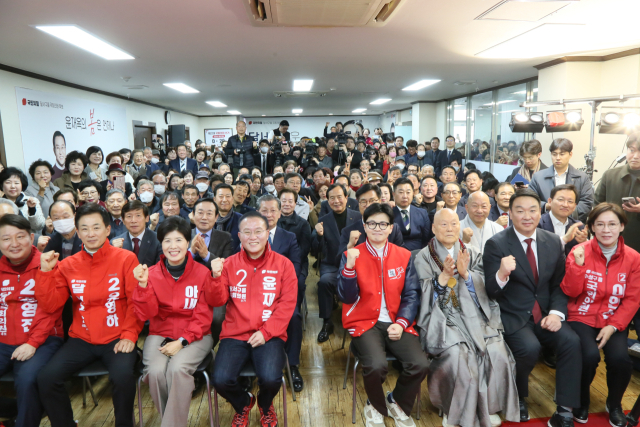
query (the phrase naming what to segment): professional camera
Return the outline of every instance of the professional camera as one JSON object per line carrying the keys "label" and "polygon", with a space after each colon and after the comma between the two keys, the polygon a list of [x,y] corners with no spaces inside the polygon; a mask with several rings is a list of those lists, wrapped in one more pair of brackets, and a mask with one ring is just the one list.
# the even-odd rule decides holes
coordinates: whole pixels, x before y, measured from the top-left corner
{"label": "professional camera", "polygon": [[308,159],[317,155],[318,145],[317,143],[309,142],[307,142],[306,145],[304,154]]}

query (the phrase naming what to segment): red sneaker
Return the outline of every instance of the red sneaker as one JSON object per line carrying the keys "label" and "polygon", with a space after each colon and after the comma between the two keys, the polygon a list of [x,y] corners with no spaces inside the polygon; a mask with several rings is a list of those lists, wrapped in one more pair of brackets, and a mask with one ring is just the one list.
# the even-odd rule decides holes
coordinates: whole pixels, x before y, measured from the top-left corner
{"label": "red sneaker", "polygon": [[236,413],[233,418],[232,423],[232,427],[247,427],[249,423],[249,415],[250,411],[256,403],[256,399],[253,394],[249,393],[250,395],[250,401],[249,405],[244,407],[242,413]]}
{"label": "red sneaker", "polygon": [[264,414],[261,406],[259,408],[261,415],[260,423],[261,421],[261,427],[277,427],[278,423],[276,413],[273,404],[269,408],[268,412]]}

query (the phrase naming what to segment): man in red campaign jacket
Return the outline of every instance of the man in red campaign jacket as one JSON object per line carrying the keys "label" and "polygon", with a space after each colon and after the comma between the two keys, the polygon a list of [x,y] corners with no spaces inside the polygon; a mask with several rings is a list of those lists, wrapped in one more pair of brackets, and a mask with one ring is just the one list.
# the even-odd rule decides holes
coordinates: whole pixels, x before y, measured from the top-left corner
{"label": "man in red campaign jacket", "polygon": [[73,322],[69,333],[70,338],[39,373],[38,383],[41,400],[53,427],[64,427],[73,425],[73,413],[64,382],[79,370],[97,360],[101,360],[107,367],[113,388],[112,396],[116,426],[133,426],[132,414],[136,390],[134,368],[137,358],[135,347],[143,323],[136,318],[132,299],[133,291],[138,284],[133,275],[134,268],[139,264],[136,255],[132,252],[111,246],[107,238],[110,232],[110,214],[102,207],[94,203],[87,203],[76,210],[75,221],[77,232],[83,244],[82,251],[57,263],[59,254],[52,251],[42,254],[40,270],[36,277],[35,293],[40,306],[48,313],[53,313],[62,308],[71,294],[73,305]]}
{"label": "man in red campaign jacket", "polygon": [[26,427],[39,427],[43,411],[37,387],[37,374],[63,344],[63,332],[61,315],[62,307],[55,313],[46,313],[39,305],[35,295],[36,274],[40,265],[40,253],[33,244],[33,237],[28,220],[19,215],[7,214],[0,218],[0,252],[4,255],[0,260],[0,376],[13,371],[18,410],[16,425]]}
{"label": "man in red campaign jacket", "polygon": [[[413,326],[420,302],[420,289],[409,251],[388,242],[394,223],[393,209],[387,204],[374,203],[363,212],[364,228],[367,238],[365,242],[345,252],[340,263],[336,294],[343,303],[342,323],[352,336],[351,349],[359,359],[363,369],[364,383],[368,398],[364,413],[367,426],[384,426],[384,416],[391,416],[399,426],[416,426],[410,414],[421,384],[427,374],[428,364],[427,358],[421,347],[418,335]],[[389,392],[385,398],[382,386],[387,376],[387,351],[397,358],[403,368],[393,392]]]}
{"label": "man in red campaign jacket", "polygon": [[[255,211],[244,214],[239,223],[239,236],[242,248],[240,252],[224,260],[218,258],[211,263],[212,274],[215,279],[211,284],[218,287],[220,282],[226,290],[227,310],[220,337],[220,343],[214,367],[213,383],[218,393],[230,402],[236,411],[232,423],[232,427],[246,427],[249,422],[249,414],[257,399],[250,393],[245,392],[238,382],[239,373],[246,363],[252,362],[259,381],[258,405],[261,415],[261,427],[274,427],[278,424],[272,401],[280,389],[282,373],[285,363],[285,351],[286,331],[296,306],[298,282],[292,262],[272,250],[268,244],[268,220]],[[205,284],[205,297],[210,305],[219,304],[219,300],[209,302],[209,296],[217,293]]]}

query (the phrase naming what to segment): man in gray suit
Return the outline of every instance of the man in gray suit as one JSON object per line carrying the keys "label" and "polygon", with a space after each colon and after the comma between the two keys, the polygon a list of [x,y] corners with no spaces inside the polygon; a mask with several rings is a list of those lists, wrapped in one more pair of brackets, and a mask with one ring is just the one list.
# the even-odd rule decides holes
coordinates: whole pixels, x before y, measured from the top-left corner
{"label": "man in gray suit", "polygon": [[[232,255],[234,252],[232,239],[230,234],[226,232],[214,229],[218,215],[218,207],[212,198],[204,198],[197,201],[194,206],[193,211],[193,220],[196,226],[192,231],[192,238],[190,250],[195,261],[211,269],[211,261],[218,258],[226,258]],[[226,311],[226,305],[214,308],[211,330],[215,348],[219,338]]]}
{"label": "man in gray suit", "polygon": [[140,264],[145,264],[149,266],[155,265],[160,259],[160,254],[162,254],[162,248],[161,244],[158,240],[155,232],[146,227],[149,217],[149,211],[147,206],[141,202],[136,200],[127,202],[122,209],[122,218],[127,231],[111,241],[112,245],[135,253]]}
{"label": "man in gray suit", "polygon": [[572,216],[585,223],[588,215],[591,210],[594,203],[594,191],[593,186],[587,175],[583,172],[578,170],[568,163],[572,156],[573,145],[571,141],[565,138],[557,138],[550,144],[550,149],[553,165],[548,168],[535,173],[532,178],[529,187],[536,192],[542,201],[541,206],[543,213],[549,211],[550,207],[546,202],[550,197],[551,191],[555,186],[565,184],[571,184],[575,186],[579,195],[578,204]]}

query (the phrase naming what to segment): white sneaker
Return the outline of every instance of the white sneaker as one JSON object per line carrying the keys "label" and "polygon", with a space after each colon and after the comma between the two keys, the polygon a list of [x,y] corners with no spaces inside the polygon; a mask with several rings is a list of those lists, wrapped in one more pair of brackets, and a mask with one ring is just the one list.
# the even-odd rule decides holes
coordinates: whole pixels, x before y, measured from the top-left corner
{"label": "white sneaker", "polygon": [[412,417],[406,415],[404,412],[395,401],[392,403],[389,402],[389,398],[390,392],[388,392],[385,401],[389,415],[394,419],[396,427],[415,427],[415,423]]}
{"label": "white sneaker", "polygon": [[385,427],[383,415],[378,412],[371,404],[366,404],[364,409],[365,423],[365,427]]}
{"label": "white sneaker", "polygon": [[493,427],[497,427],[501,426],[502,422],[502,421],[499,415],[497,414],[492,414],[494,415],[490,415],[490,419],[491,425]]}

